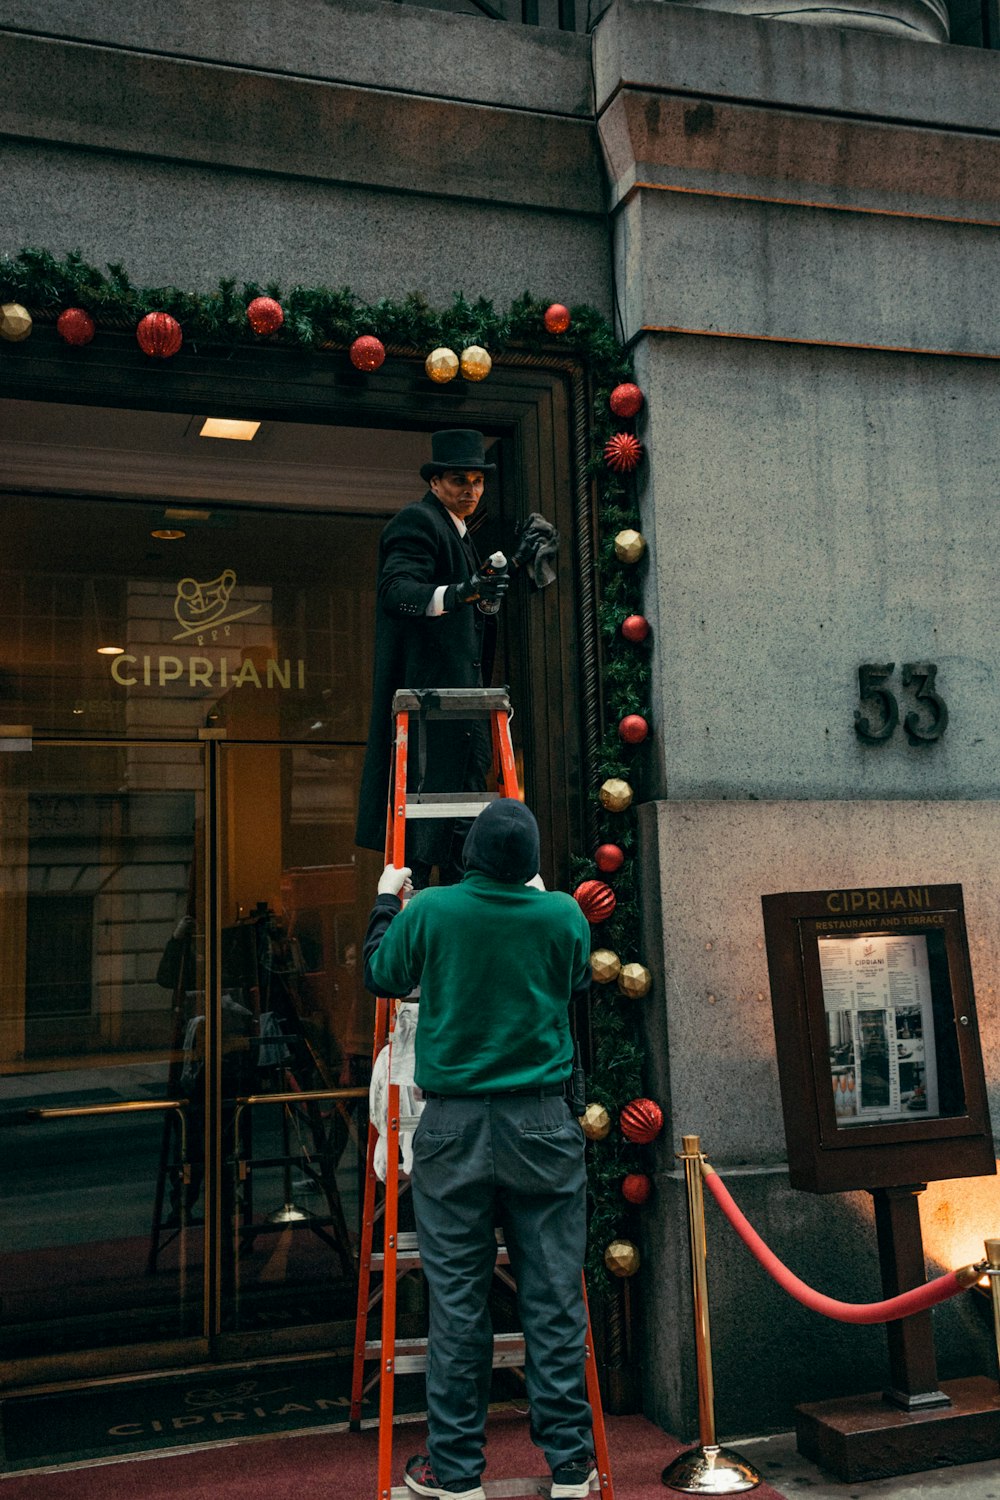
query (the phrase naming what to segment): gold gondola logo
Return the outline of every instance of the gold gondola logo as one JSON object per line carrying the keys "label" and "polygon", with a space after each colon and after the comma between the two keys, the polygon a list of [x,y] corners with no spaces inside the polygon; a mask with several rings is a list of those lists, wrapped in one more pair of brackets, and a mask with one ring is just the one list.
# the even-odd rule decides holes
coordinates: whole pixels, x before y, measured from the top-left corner
{"label": "gold gondola logo", "polygon": [[244,650],[239,661],[232,661],[232,653],[239,649],[237,640],[230,639],[232,623],[257,614],[264,605],[260,602],[239,608],[230,607],[240,601],[232,600],[237,576],[233,568],[226,568],[215,578],[203,583],[189,576],[178,581],[173,606],[174,617],[182,629],[171,637],[174,642],[188,642],[213,651],[213,655],[119,654],[113,658],[110,669],[113,680],[121,687],[164,687],[172,683],[216,691],[249,687],[305,690],[307,665],[303,659],[275,658],[260,660],[264,650]]}
{"label": "gold gondola logo", "polygon": [[182,628],[173,638],[176,642],[198,636],[198,644],[204,644],[204,634],[256,613],[261,608],[260,604],[229,612],[229,602],[236,583],[236,572],[228,567],[213,580],[201,582],[191,577],[180,579],[173,608],[176,618]]}

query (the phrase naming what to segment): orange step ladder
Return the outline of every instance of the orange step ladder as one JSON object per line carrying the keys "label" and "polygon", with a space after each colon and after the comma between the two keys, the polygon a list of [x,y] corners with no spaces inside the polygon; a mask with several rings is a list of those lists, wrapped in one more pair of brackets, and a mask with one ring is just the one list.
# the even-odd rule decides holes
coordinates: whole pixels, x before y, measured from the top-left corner
{"label": "orange step ladder", "polygon": [[[497,796],[520,796],[510,733],[511,706],[506,689],[471,689],[399,690],[392,699],[395,730],[387,820],[386,862],[401,868],[405,863],[405,832],[408,819],[474,817]],[[401,1120],[399,1083],[393,1081],[392,1042],[396,1019],[395,1005],[385,998],[377,998],[372,1063],[385,1046],[389,1046],[387,1156],[385,1188],[381,1210],[376,1207],[375,1147],[378,1135],[374,1122],[369,1123],[359,1275],[350,1421],[352,1430],[360,1430],[364,1395],[378,1382],[379,1387],[377,1500],[414,1500],[409,1487],[392,1485],[395,1376],[425,1371],[427,1339],[396,1340],[397,1278],[420,1265],[417,1235],[398,1230],[399,1136],[411,1122]],[[418,734],[423,735],[425,720],[446,718],[490,721],[494,769],[498,792],[429,793],[406,791],[411,714],[418,714]],[[604,1500],[615,1500],[588,1306],[584,1378],[592,1413],[597,1478],[596,1489]],[[486,1481],[484,1485],[488,1500],[509,1496],[548,1494],[548,1480],[537,1478]],[[495,1335],[493,1366],[523,1366],[525,1342],[521,1332]],[[376,1340],[368,1337],[369,1315],[381,1301],[381,1335]],[[509,1259],[498,1230],[497,1268],[509,1267]],[[382,1217],[383,1251],[373,1251],[375,1222]],[[505,1283],[514,1287],[509,1271],[499,1271]],[[365,1364],[377,1366],[366,1384]],[[374,1275],[381,1276],[381,1284],[373,1288]]]}

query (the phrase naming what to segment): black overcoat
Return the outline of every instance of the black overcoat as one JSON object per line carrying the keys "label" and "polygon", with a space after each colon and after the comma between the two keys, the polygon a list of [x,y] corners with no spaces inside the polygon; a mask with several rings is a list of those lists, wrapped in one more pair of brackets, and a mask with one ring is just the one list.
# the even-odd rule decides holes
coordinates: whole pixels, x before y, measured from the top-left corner
{"label": "black overcoat", "polygon": [[[391,697],[398,688],[469,687],[488,683],[496,624],[470,604],[433,618],[425,614],[437,586],[466,581],[478,564],[470,536],[461,537],[449,512],[430,491],[421,500],[404,508],[384,528],[379,547],[372,710],[359,801],[356,842],[362,848],[384,849],[392,731]],[[489,738],[466,723],[452,725],[437,720],[427,725],[428,748],[424,791],[456,791],[482,784],[482,774],[489,764]],[[416,785],[416,734],[411,734],[410,785]]]}

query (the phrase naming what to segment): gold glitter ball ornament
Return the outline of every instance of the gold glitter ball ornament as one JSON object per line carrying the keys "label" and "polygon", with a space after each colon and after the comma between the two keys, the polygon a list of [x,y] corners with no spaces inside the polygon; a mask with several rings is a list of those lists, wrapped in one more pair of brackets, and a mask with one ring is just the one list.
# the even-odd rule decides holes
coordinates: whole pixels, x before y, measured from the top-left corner
{"label": "gold glitter ball ornament", "polygon": [[648,994],[652,984],[652,978],[650,970],[640,963],[632,962],[622,966],[617,977],[618,987],[621,993],[630,998],[641,998]]}
{"label": "gold glitter ball ornament", "polygon": [[601,803],[607,810],[614,812],[622,812],[630,806],[633,798],[633,790],[629,783],[619,778],[610,778],[601,785],[599,796]]}
{"label": "gold glitter ball ornament", "polygon": [[644,537],[638,532],[633,529],[624,529],[615,536],[614,543],[615,554],[619,561],[626,564],[634,564],[639,560],[645,550],[646,544]]}
{"label": "gold glitter ball ornament", "polygon": [[617,954],[611,950],[605,949],[599,949],[591,952],[590,961],[593,981],[599,984],[609,983],[616,979],[621,969],[621,963]]}
{"label": "gold glitter ball ornament", "polygon": [[604,1257],[606,1268],[614,1275],[621,1278],[631,1277],[638,1271],[640,1263],[640,1252],[633,1242],[623,1239],[613,1241],[606,1249]]}
{"label": "gold glitter ball ornament", "polygon": [[12,342],[22,341],[30,335],[33,326],[31,316],[25,307],[15,302],[0,305],[0,338]]}
{"label": "gold glitter ball ornament", "polygon": [[447,383],[457,375],[460,367],[458,356],[450,348],[440,347],[430,353],[425,362],[425,369],[430,378],[437,383]]}
{"label": "gold glitter ball ornament", "polygon": [[604,1139],[611,1131],[611,1120],[607,1109],[599,1103],[591,1103],[586,1106],[583,1116],[579,1120],[586,1138],[593,1140]]}
{"label": "gold glitter ball ornament", "polygon": [[480,346],[470,345],[463,350],[460,357],[460,368],[462,376],[470,382],[478,382],[484,380],[490,373],[492,366],[492,359],[486,350]]}

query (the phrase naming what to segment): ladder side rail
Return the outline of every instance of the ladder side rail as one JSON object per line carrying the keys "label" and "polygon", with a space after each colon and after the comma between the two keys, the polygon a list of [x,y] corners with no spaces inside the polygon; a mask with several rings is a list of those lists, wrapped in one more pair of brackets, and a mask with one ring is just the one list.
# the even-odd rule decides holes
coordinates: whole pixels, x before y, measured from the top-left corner
{"label": "ladder side rail", "polygon": [[397,1284],[399,1143],[399,1084],[393,1081],[392,1046],[395,1018],[394,1012],[390,1020],[387,1143],[383,1260],[379,1411],[378,1500],[390,1500],[392,1476]]}
{"label": "ladder side rail", "polygon": [[582,1277],[582,1292],[587,1323],[585,1368],[586,1390],[592,1413],[592,1425],[599,1492],[603,1500],[614,1500],[614,1489],[609,1457],[601,1396],[585,1277]]}
{"label": "ladder side rail", "polygon": [[494,766],[497,774],[498,788],[503,796],[518,798],[520,795],[510,731],[510,721],[506,712],[498,710],[491,713],[491,724]]}
{"label": "ladder side rail", "polygon": [[[370,1308],[373,1240],[376,1215],[377,1180],[374,1168],[374,1158],[378,1135],[377,1122],[369,1118],[361,1241],[359,1248],[358,1279],[350,1420],[352,1430],[360,1430],[365,1386],[364,1379],[365,1349]],[[402,864],[402,847],[397,851],[401,818],[398,810],[402,801],[405,819],[406,747],[408,736],[408,714],[401,713],[396,720],[388,794],[384,862]],[[376,1001],[372,1059],[373,1071],[380,1052],[387,1042],[389,1034],[389,999],[380,996]],[[404,722],[400,736],[400,719]],[[403,747],[401,758],[399,751],[400,742]]]}
{"label": "ladder side rail", "polygon": [[[372,1269],[372,1253],[374,1226],[376,1211],[376,1176],[374,1168],[374,1158],[377,1141],[376,1122],[370,1119],[368,1129],[361,1242],[359,1247],[358,1284],[350,1420],[351,1430],[360,1430],[362,1410],[364,1364]],[[375,1044],[376,1055],[384,1041],[385,1017],[389,1001],[379,998],[376,1003]]]}

